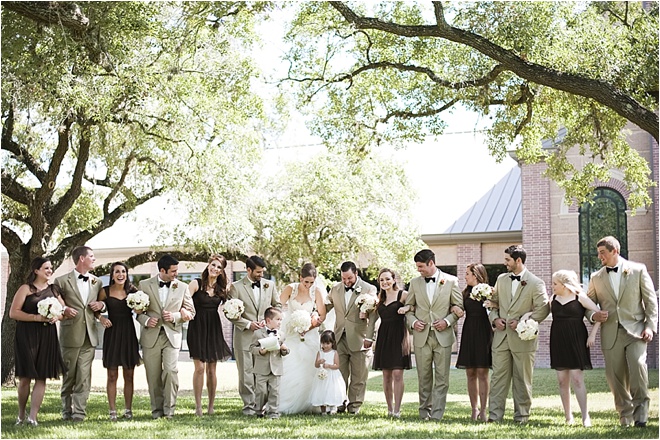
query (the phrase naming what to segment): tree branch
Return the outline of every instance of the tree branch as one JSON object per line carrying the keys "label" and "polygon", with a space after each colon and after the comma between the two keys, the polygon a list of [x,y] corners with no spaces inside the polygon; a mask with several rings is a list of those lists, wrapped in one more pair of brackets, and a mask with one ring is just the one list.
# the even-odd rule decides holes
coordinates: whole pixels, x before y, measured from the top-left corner
{"label": "tree branch", "polygon": [[1,241],[3,246],[11,253],[20,248],[20,246],[24,245],[21,239],[15,231],[3,224],[1,227]]}
{"label": "tree branch", "polygon": [[395,117],[405,119],[409,119],[425,117],[432,116],[440,113],[447,110],[460,100],[456,98],[437,109],[429,109],[425,111],[420,112],[404,111],[393,111],[388,113],[385,117],[378,119],[378,122],[387,123],[391,117]]}
{"label": "tree branch", "polygon": [[42,184],[46,179],[46,174],[39,164],[36,161],[29,151],[21,146],[13,140],[14,122],[14,112],[13,103],[10,103],[8,113],[3,125],[1,147],[1,149],[12,153],[15,159],[24,165],[30,173],[32,173]]}
{"label": "tree branch", "polygon": [[451,26],[446,22],[441,2],[433,2],[437,21],[437,25],[402,25],[390,22],[386,22],[376,18],[359,16],[343,2],[331,1],[330,5],[334,8],[350,23],[359,29],[373,29],[404,37],[432,37],[444,39],[471,47],[501,64],[504,68],[529,81],[561,91],[591,99],[604,105],[649,133],[657,140],[659,139],[660,121],[656,113],[646,108],[634,99],[606,82],[560,71],[533,63],[524,60],[513,52],[495,44],[480,35]]}
{"label": "tree branch", "polygon": [[3,170],[1,176],[2,194],[17,202],[26,206],[30,206],[34,196],[34,192],[23,186],[15,179]]}

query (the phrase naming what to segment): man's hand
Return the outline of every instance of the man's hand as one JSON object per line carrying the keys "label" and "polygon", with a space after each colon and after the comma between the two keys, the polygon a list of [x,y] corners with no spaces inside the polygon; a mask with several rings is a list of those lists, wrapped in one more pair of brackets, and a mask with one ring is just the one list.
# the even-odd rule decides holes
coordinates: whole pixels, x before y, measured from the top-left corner
{"label": "man's hand", "polygon": [[263,327],[264,327],[265,324],[263,322],[259,322],[253,321],[250,324],[249,329],[253,331],[255,331]]}
{"label": "man's hand", "polygon": [[104,303],[100,301],[93,301],[88,304],[91,310],[95,312],[100,311],[104,308]]}
{"label": "man's hand", "polygon": [[608,318],[608,311],[604,310],[599,310],[601,311],[596,312],[592,315],[592,319],[596,322],[606,322]]}
{"label": "man's hand", "polygon": [[498,318],[494,320],[494,323],[497,330],[501,331],[505,330],[506,324],[504,319],[502,318]]}
{"label": "man's hand", "polygon": [[643,340],[648,343],[649,342],[651,342],[653,338],[653,332],[647,329],[645,329],[641,334],[642,340]]}
{"label": "man's hand", "polygon": [[150,317],[148,321],[146,326],[149,328],[155,328],[158,323],[158,319],[153,317]]}
{"label": "man's hand", "polygon": [[509,328],[510,328],[515,331],[517,327],[519,321],[515,319],[513,319],[508,322]]}
{"label": "man's hand", "polygon": [[373,341],[367,340],[365,339],[363,342],[363,347],[366,349],[370,349],[373,344]]}
{"label": "man's hand", "polygon": [[78,312],[77,310],[71,307],[67,306],[66,306],[64,310],[63,315],[67,318],[73,318],[77,316]]}
{"label": "man's hand", "polygon": [[193,317],[192,313],[188,310],[184,308],[181,308],[180,311],[181,317],[184,322],[186,321],[190,321]]}
{"label": "man's hand", "polygon": [[426,323],[420,320],[418,320],[414,322],[413,326],[414,330],[419,332],[423,331],[426,325]]}
{"label": "man's hand", "polygon": [[165,322],[170,322],[174,323],[175,322],[175,318],[173,313],[169,311],[166,310],[162,312],[162,317]]}

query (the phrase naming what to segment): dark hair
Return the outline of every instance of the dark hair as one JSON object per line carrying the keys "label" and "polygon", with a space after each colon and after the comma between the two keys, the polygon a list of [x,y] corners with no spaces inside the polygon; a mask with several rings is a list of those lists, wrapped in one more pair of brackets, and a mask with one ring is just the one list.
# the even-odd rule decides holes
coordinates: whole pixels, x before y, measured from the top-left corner
{"label": "dark hair", "polygon": [[317,271],[315,266],[311,263],[305,263],[302,267],[300,272],[300,276],[303,278],[312,277],[316,278],[317,274]]}
{"label": "dark hair", "polygon": [[171,266],[180,264],[178,260],[172,256],[168,254],[166,254],[161,257],[158,261],[158,267],[159,271],[164,269],[167,273]]}
{"label": "dark hair", "polygon": [[116,283],[113,279],[113,273],[116,266],[121,266],[125,268],[127,273],[127,278],[124,284],[124,290],[127,294],[136,291],[135,286],[132,285],[128,277],[129,268],[128,267],[125,263],[121,262],[116,262],[111,264],[110,271],[110,280],[109,285],[112,285]]}
{"label": "dark hair", "polygon": [[257,267],[266,268],[266,264],[262,258],[258,256],[254,255],[255,256],[248,257],[246,261],[246,266],[252,270],[255,270]]}
{"label": "dark hair", "polygon": [[432,260],[435,265],[435,254],[429,249],[425,249],[420,251],[414,256],[414,262],[419,262],[427,264]]}
{"label": "dark hair", "polygon": [[[224,270],[227,265],[227,261],[224,256],[217,254],[212,254],[207,263],[209,264],[214,261],[219,261],[223,270],[220,273],[216,280],[216,283],[214,287],[214,294],[220,298],[222,303],[226,302],[227,298],[227,285],[228,283],[227,276]],[[199,289],[200,290],[205,292],[208,287],[208,279],[209,277],[208,264],[202,273]]]}
{"label": "dark hair", "polygon": [[81,246],[74,248],[71,255],[75,266],[76,265],[77,265],[81,257],[83,257],[87,255],[92,250],[90,247],[86,246]]}
{"label": "dark hair", "polygon": [[526,252],[524,248],[520,245],[512,245],[505,249],[505,253],[511,256],[511,257],[514,261],[520,258],[523,264],[525,263],[526,259]]}
{"label": "dark hair", "polygon": [[36,276],[35,271],[40,269],[44,264],[51,261],[49,258],[43,257],[36,257],[31,261],[30,268],[30,272],[27,278],[26,282],[27,283],[31,293],[36,293],[37,289],[34,283]]}
{"label": "dark hair", "polygon": [[388,272],[391,273],[393,280],[394,278],[393,289],[397,290],[398,289],[396,281],[396,276],[395,272],[387,268],[382,268],[379,273],[377,280],[379,284],[379,302],[380,304],[384,304],[386,300],[386,294],[385,290],[381,289],[380,286],[380,276],[384,273]]}
{"label": "dark hair", "polygon": [[620,244],[618,240],[614,237],[612,236],[608,236],[599,240],[596,246],[597,247],[599,247],[604,246],[607,250],[611,252],[615,249],[619,252],[620,252]]}
{"label": "dark hair", "polygon": [[341,272],[346,272],[351,271],[356,274],[357,274],[357,268],[355,264],[351,261],[347,261],[343,263],[342,264],[340,268]]}
{"label": "dark hair", "polygon": [[[478,284],[484,283],[489,284],[488,278],[488,274],[483,264],[478,263],[468,264],[467,268],[476,278]],[[463,298],[466,299],[469,295],[472,289],[472,286],[467,285],[463,291]]]}
{"label": "dark hair", "polygon": [[334,332],[331,330],[324,330],[320,337],[320,343],[331,343],[334,350],[337,350],[337,346]]}
{"label": "dark hair", "polygon": [[271,306],[266,309],[264,313],[264,319],[272,319],[276,317],[277,315],[281,315],[282,314],[282,310],[280,308]]}

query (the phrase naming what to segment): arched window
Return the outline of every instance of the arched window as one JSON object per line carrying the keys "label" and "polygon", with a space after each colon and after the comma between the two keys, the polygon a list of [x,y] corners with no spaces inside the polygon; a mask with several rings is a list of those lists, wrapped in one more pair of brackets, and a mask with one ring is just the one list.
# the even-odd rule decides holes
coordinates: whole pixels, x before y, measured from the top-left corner
{"label": "arched window", "polygon": [[587,202],[579,208],[580,261],[582,282],[587,285],[592,272],[600,269],[601,264],[597,257],[596,243],[605,236],[613,236],[619,240],[621,247],[620,254],[626,259],[628,254],[627,245],[627,221],[625,200],[622,195],[613,189],[601,187],[596,189],[593,205]]}

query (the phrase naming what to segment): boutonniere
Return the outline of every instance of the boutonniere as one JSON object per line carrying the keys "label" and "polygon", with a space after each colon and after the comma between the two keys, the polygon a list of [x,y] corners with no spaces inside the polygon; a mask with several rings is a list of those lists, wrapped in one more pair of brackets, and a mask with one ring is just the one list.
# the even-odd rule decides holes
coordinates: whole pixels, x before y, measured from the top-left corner
{"label": "boutonniere", "polygon": [[360,286],[356,286],[354,290],[356,295],[362,294],[361,293],[362,291],[362,287]]}
{"label": "boutonniere", "polygon": [[172,285],[172,289],[177,289],[178,287],[178,283],[173,283]]}
{"label": "boutonniere", "polygon": [[527,285],[527,283],[524,279],[522,282],[521,280],[521,286],[523,286],[523,287]]}
{"label": "boutonniere", "polygon": [[629,268],[625,268],[622,273],[623,273],[624,276],[628,276],[630,272],[630,269]]}
{"label": "boutonniere", "polygon": [[439,284],[442,285],[444,285],[446,283],[446,279],[442,278],[439,279]]}
{"label": "boutonniere", "polygon": [[96,284],[97,280],[96,278],[92,278],[91,280],[91,284],[93,285]]}
{"label": "boutonniere", "polygon": [[263,286],[264,290],[265,289],[269,288],[269,283],[265,283]]}

